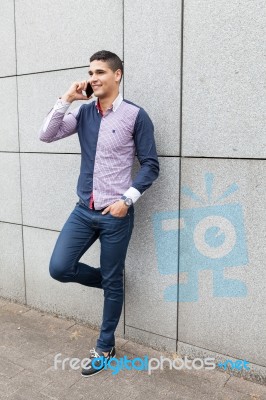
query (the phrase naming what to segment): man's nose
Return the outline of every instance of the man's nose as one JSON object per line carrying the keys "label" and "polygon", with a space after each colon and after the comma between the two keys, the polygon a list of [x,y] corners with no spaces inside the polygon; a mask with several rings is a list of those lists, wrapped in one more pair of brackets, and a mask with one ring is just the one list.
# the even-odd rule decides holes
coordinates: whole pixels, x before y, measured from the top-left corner
{"label": "man's nose", "polygon": [[90,83],[94,83],[98,80],[97,79],[96,75],[91,75],[90,79]]}

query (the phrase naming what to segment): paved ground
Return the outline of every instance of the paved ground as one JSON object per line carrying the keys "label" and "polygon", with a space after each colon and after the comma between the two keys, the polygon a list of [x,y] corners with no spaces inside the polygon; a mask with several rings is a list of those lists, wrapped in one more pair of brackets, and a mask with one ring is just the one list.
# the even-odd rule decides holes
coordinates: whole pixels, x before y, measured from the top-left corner
{"label": "paved ground", "polygon": [[[80,324],[31,309],[24,306],[0,299],[0,399],[17,400],[78,400],[82,399],[99,400],[109,400],[126,398],[130,400],[143,398],[147,400],[153,399],[182,400],[261,400],[266,399],[266,387],[228,374],[217,370],[205,371],[194,371],[170,369],[156,370],[149,375],[147,371],[123,370],[114,376],[111,370],[105,370],[90,378],[85,378],[80,375],[80,368],[75,370],[66,362],[65,369],[53,367],[55,354],[62,353],[61,360],[67,357],[83,359],[89,356],[89,349],[95,346],[98,332]],[[117,358],[125,356],[130,359],[147,356],[159,358],[163,355],[173,359],[174,355],[156,351],[127,340],[116,338]]]}

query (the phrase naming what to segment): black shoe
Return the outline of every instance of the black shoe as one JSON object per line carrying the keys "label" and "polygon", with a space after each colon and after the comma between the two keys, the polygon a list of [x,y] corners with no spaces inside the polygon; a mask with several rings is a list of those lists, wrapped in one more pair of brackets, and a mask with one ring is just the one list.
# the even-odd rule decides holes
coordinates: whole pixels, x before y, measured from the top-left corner
{"label": "black shoe", "polygon": [[[104,369],[105,365],[109,360],[110,358],[115,357],[116,353],[115,351],[115,347],[111,347],[113,348],[108,352],[107,356],[106,357],[101,350],[96,351],[95,348],[91,349],[90,352],[91,354],[90,359],[85,365],[81,372],[82,376],[87,377],[94,375],[100,372]],[[99,361],[94,359],[99,358]],[[93,366],[92,363],[93,360],[96,360],[93,362]]]}

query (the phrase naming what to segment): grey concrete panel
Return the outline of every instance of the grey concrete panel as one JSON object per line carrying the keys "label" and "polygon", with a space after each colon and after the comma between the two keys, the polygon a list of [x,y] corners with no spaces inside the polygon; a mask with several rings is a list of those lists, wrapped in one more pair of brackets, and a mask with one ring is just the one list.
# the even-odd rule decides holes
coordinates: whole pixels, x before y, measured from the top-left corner
{"label": "grey concrete panel", "polygon": [[15,45],[15,39],[14,16],[14,2],[9,0],[2,0],[1,3],[0,24],[1,28],[0,51],[1,55],[0,72],[0,76],[12,75],[16,74],[16,68]]}
{"label": "grey concrete panel", "polygon": [[[49,273],[49,264],[51,255],[59,233],[36,228],[24,227],[25,266],[25,270],[27,294],[27,304],[36,308],[54,313],[80,321],[87,323],[92,327],[99,329],[101,324],[103,304],[103,290],[97,288],[87,287],[74,282],[62,283],[57,281],[52,278]],[[99,267],[99,252],[100,248],[98,239],[81,258],[80,261],[87,264],[95,267]],[[123,311],[116,331],[120,336],[123,332],[123,328],[124,322]]]}
{"label": "grey concrete panel", "polygon": [[165,351],[169,351],[175,352],[176,350],[176,342],[174,339],[166,337],[139,329],[126,325],[125,326],[125,339],[136,341],[137,343],[142,344],[148,346],[157,350]]}
{"label": "grey concrete panel", "polygon": [[0,221],[10,222],[15,223],[21,223],[21,200],[20,177],[20,172],[19,153],[5,153],[1,152],[0,155],[0,215]]}
{"label": "grey concrete panel", "polygon": [[154,123],[159,155],[179,155],[179,126],[180,104],[180,55],[181,15],[181,3],[174,0],[167,0],[167,7],[164,1],[157,0],[137,1],[125,0],[125,48],[124,52],[125,70],[125,97],[146,109]]}
{"label": "grey concrete panel", "polygon": [[[135,204],[135,222],[126,262],[126,295],[125,316],[127,325],[136,328],[171,338],[176,340],[177,322],[177,302],[167,301],[167,295],[169,290],[177,291],[177,230],[174,226],[177,219],[179,200],[179,158],[166,158],[160,157],[160,176]],[[160,255],[163,245],[170,235],[173,241],[167,255],[162,259]],[[134,174],[138,167],[136,162]]]}
{"label": "grey concrete panel", "polygon": [[200,2],[196,0],[185,2],[184,21],[184,54],[183,77],[183,104],[182,155],[193,156],[252,158],[266,158],[265,113],[266,105],[265,86],[266,64],[265,62],[266,9],[264,0],[258,0],[247,5],[247,1],[241,0],[210,2]]}
{"label": "grey concrete panel", "polygon": [[23,256],[22,233],[22,229],[21,225],[5,223],[0,222],[0,227],[0,277],[1,275],[0,284],[0,296],[6,298],[20,302],[25,303],[24,269]]}
{"label": "grey concrete panel", "polygon": [[17,152],[19,150],[18,135],[18,128],[17,105],[17,96],[16,79],[14,76],[9,78],[4,78],[0,79],[0,93],[2,94],[0,98],[1,117],[0,132],[0,151],[13,151]]}
{"label": "grey concrete panel", "polygon": [[264,366],[266,362],[265,353],[266,343],[264,334],[266,327],[265,295],[266,291],[265,249],[266,225],[266,166],[263,160],[183,159],[182,164],[181,207],[180,216],[183,227],[180,231],[179,298],[179,328],[178,339],[188,344],[252,362]]}
{"label": "grey concrete panel", "polygon": [[34,1],[20,2],[16,2],[17,59],[19,74],[82,66],[87,65],[90,57],[94,52],[104,49],[112,51],[122,57],[122,0],[115,0],[111,3],[107,0],[102,0],[100,3],[95,0],[88,1],[84,0],[77,2],[74,0],[60,0],[56,1],[48,0],[44,0],[38,3]]}
{"label": "grey concrete panel", "polygon": [[21,154],[22,195],[22,200],[23,220],[25,225],[57,230],[61,230],[64,223],[75,206],[78,199],[76,191],[80,165],[80,155],[44,154],[27,154]]}

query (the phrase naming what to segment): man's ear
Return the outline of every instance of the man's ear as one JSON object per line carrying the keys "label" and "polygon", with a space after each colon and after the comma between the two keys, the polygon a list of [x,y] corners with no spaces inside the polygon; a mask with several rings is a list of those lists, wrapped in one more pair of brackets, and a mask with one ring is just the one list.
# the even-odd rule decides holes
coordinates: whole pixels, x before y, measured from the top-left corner
{"label": "man's ear", "polygon": [[118,82],[120,82],[122,78],[122,73],[121,69],[119,69],[115,71],[115,80]]}

